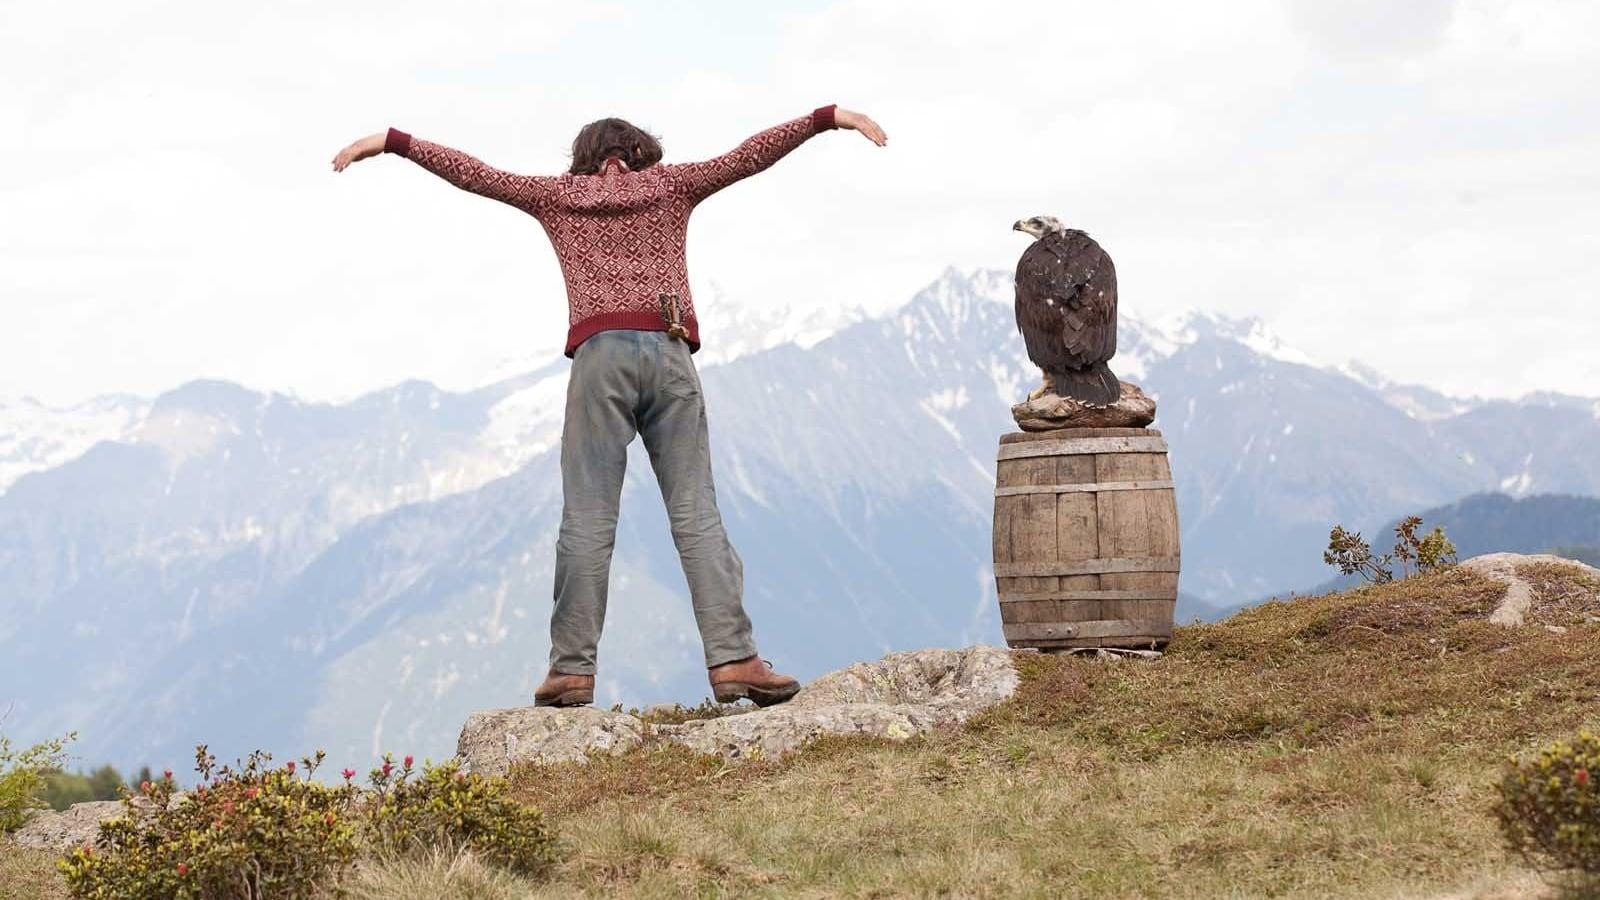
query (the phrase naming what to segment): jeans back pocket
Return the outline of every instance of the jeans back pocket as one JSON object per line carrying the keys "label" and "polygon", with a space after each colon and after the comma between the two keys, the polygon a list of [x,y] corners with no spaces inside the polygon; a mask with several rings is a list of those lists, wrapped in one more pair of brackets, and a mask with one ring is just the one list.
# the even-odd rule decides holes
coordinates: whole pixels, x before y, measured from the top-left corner
{"label": "jeans back pocket", "polygon": [[661,348],[662,367],[660,382],[660,391],[679,399],[689,400],[700,397],[700,382],[686,341],[674,338],[664,338]]}

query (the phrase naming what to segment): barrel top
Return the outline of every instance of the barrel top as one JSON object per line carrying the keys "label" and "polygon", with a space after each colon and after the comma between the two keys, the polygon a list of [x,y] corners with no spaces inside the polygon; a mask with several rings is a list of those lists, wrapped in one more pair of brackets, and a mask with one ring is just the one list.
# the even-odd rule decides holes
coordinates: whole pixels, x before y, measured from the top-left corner
{"label": "barrel top", "polygon": [[1162,433],[1158,429],[1135,428],[1063,428],[1032,432],[1017,432],[1002,434],[1000,440],[1001,445],[1009,444],[1077,438],[1118,437],[1160,437]]}

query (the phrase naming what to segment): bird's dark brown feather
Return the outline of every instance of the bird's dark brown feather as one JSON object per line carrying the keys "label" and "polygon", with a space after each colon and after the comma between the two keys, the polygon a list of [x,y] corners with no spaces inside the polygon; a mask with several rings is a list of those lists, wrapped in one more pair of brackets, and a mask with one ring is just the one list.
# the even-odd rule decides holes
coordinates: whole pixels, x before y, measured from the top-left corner
{"label": "bird's dark brown feather", "polygon": [[1028,247],[1020,259],[1016,273],[1016,316],[1030,359],[1045,372],[1085,368],[1110,359],[1116,350],[1117,300],[1115,271],[1110,256],[1083,231],[1068,230],[1043,236]]}

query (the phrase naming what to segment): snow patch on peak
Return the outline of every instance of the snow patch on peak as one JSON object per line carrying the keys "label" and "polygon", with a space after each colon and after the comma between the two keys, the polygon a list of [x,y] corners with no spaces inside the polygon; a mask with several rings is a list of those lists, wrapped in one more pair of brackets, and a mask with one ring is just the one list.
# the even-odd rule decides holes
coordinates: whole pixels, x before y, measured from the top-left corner
{"label": "snow patch on peak", "polygon": [[139,424],[151,408],[148,401],[130,396],[112,395],[92,399],[68,407],[51,407],[30,398],[14,401],[0,400],[0,495],[25,474],[55,467],[81,455],[96,443],[125,439]]}
{"label": "snow patch on peak", "polygon": [[792,345],[808,349],[869,316],[861,307],[769,307],[733,303],[714,285],[701,293],[707,300],[696,302],[703,346],[694,356],[699,367],[724,364],[744,356],[785,345]]}
{"label": "snow patch on peak", "polygon": [[1390,388],[1395,384],[1388,379],[1373,367],[1358,360],[1352,359],[1332,367],[1332,370],[1368,387],[1379,390]]}
{"label": "snow patch on peak", "polygon": [[1119,323],[1118,340],[1118,352],[1110,362],[1113,371],[1122,379],[1142,379],[1147,377],[1153,364],[1170,357],[1183,345],[1173,334],[1159,325],[1131,315],[1123,315]]}
{"label": "snow patch on peak", "polygon": [[946,268],[939,278],[916,293],[906,308],[938,313],[946,321],[957,322],[967,321],[976,307],[1000,305],[1011,307],[1015,299],[1013,276],[1003,270],[981,268],[961,269],[952,266]]}
{"label": "snow patch on peak", "polygon": [[1521,471],[1501,479],[1499,486],[1502,491],[1514,497],[1523,497],[1532,492],[1534,481],[1531,470],[1534,454],[1530,451],[1524,458]]}
{"label": "snow patch on peak", "polygon": [[485,446],[498,461],[482,481],[514,471],[534,457],[556,446],[559,442],[564,414],[568,370],[564,367],[557,372],[538,380],[509,394],[491,407],[488,414],[489,422],[479,435]]}
{"label": "snow patch on peak", "polygon": [[1423,386],[1402,384],[1388,378],[1369,365],[1353,359],[1328,369],[1351,379],[1375,391],[1386,404],[1419,421],[1435,421],[1452,417],[1471,411],[1482,404],[1479,399],[1453,397]]}
{"label": "snow patch on peak", "polygon": [[1249,319],[1248,331],[1238,338],[1239,342],[1261,354],[1282,361],[1307,366],[1316,366],[1314,360],[1302,351],[1288,345],[1260,319]]}
{"label": "snow patch on peak", "polygon": [[1312,366],[1317,365],[1309,355],[1287,344],[1262,319],[1255,317],[1234,318],[1220,313],[1191,310],[1158,324],[1170,341],[1183,345],[1192,344],[1205,337],[1234,341],[1265,357],[1294,364]]}

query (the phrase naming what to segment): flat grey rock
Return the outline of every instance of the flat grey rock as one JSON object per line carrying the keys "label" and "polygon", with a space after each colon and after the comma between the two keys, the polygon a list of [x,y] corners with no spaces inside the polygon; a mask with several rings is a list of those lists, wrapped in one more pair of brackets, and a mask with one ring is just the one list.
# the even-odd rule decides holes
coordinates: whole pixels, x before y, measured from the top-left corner
{"label": "flat grey rock", "polygon": [[526,707],[470,715],[457,746],[464,768],[488,775],[504,774],[514,762],[582,760],[591,752],[621,753],[650,739],[681,744],[698,751],[735,760],[779,757],[823,735],[867,735],[901,740],[933,728],[958,724],[1009,697],[1019,681],[1007,651],[983,645],[959,650],[932,649],[891,654],[876,662],[859,663],[818,678],[786,704],[717,718],[654,726],[628,714],[586,708],[559,709]]}
{"label": "flat grey rock", "polygon": [[513,764],[526,761],[553,762],[582,760],[591,752],[621,753],[642,743],[646,725],[633,715],[588,707],[557,708],[528,706],[479,712],[470,715],[458,739],[457,757],[463,761],[465,769],[488,776],[504,775]]}
{"label": "flat grey rock", "polygon": [[10,837],[16,845],[27,848],[62,851],[86,844],[92,844],[97,836],[100,821],[121,816],[124,808],[118,800],[77,803],[63,811],[44,810],[34,815]]}

